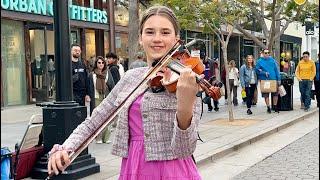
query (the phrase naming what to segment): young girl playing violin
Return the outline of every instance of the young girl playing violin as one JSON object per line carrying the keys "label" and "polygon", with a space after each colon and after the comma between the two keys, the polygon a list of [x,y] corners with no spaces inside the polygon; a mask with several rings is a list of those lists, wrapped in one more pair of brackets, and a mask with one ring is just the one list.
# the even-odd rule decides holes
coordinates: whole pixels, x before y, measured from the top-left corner
{"label": "young girl playing violin", "polygon": [[[119,114],[118,122],[113,143],[112,154],[122,157],[121,171],[119,179],[123,180],[125,179],[136,180],[145,179],[149,180],[172,179],[190,179],[197,180],[201,178],[195,164],[192,159],[191,155],[195,151],[197,138],[197,127],[200,119],[201,107],[201,99],[196,97],[199,87],[196,81],[195,73],[189,68],[183,68],[178,80],[176,93],[170,93],[166,91],[162,91],[157,93],[152,92],[149,87],[139,87],[138,94],[127,103]],[[169,8],[162,6],[153,6],[145,11],[140,22],[139,41],[145,52],[147,60],[148,67],[137,68],[127,71],[125,75],[102,102],[99,106],[94,109],[91,118],[87,119],[77,127],[65,142],[61,145],[55,145],[50,152],[48,164],[48,174],[53,173],[58,174],[59,170],[63,171],[70,163],[68,153],[73,151],[95,130],[138,84],[142,79],[154,61],[159,59],[172,48],[179,38],[180,28],[174,13]]]}

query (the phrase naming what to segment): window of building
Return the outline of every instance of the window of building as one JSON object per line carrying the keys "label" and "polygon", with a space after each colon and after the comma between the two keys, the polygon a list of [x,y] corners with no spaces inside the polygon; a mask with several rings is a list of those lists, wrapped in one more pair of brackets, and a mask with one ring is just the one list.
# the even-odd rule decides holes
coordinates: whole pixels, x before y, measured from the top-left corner
{"label": "window of building", "polygon": [[116,33],[115,42],[116,48],[116,52],[119,58],[124,58],[124,59],[128,58],[128,34],[124,33]]}
{"label": "window of building", "polygon": [[2,70],[1,68],[2,84],[2,91],[4,99],[3,100],[5,106],[10,105],[15,105],[26,104],[26,97],[27,93],[26,88],[26,69],[25,58],[24,35],[23,22],[21,22],[1,19],[1,56],[2,64],[1,62]]}
{"label": "window of building", "polygon": [[104,50],[105,54],[104,52],[105,56],[110,50],[109,41],[109,32],[108,31],[104,31]]}
{"label": "window of building", "polygon": [[85,45],[86,43],[86,60],[90,59],[91,57],[96,56],[96,52],[95,39],[95,31],[93,30],[86,30],[85,37],[86,41]]}

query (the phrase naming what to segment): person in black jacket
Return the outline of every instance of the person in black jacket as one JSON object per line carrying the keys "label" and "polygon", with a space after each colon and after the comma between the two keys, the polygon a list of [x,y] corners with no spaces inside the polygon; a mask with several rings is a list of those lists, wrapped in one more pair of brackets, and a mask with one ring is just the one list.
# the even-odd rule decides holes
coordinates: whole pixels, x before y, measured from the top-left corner
{"label": "person in black jacket", "polygon": [[90,101],[90,98],[88,94],[88,75],[85,64],[81,61],[80,57],[81,53],[81,49],[79,45],[74,43],[71,47],[72,59],[72,70],[73,90],[73,100],[77,102],[80,106],[85,106],[85,101]]}
{"label": "person in black jacket", "polygon": [[115,53],[109,52],[111,53],[106,54],[106,58],[108,65],[109,69],[111,73],[115,84],[119,81],[121,77],[120,78],[119,66],[117,65],[118,63],[118,57]]}
{"label": "person in black jacket", "polygon": [[[106,62],[102,56],[98,56],[95,61],[93,66],[93,70],[89,75],[88,81],[89,87],[89,94],[91,99],[90,106],[90,115],[91,115],[94,108],[98,106],[109,93],[113,88],[115,86],[112,75],[108,68],[107,67]],[[111,133],[109,127],[107,127],[97,136],[96,141],[98,143],[110,143],[109,138]]]}

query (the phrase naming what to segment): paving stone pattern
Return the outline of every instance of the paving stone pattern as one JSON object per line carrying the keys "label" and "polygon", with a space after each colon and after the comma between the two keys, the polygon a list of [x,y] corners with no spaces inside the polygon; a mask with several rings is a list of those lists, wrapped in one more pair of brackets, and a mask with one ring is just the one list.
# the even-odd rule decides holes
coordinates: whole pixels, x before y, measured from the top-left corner
{"label": "paving stone pattern", "polygon": [[287,146],[269,157],[253,166],[232,179],[235,180],[274,180],[319,180],[319,127],[308,134]]}

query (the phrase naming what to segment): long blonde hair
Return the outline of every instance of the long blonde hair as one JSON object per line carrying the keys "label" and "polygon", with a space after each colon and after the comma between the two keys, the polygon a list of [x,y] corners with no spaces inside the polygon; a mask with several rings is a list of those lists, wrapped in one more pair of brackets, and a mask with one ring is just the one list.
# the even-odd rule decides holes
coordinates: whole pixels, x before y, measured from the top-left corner
{"label": "long blonde hair", "polygon": [[229,71],[230,71],[234,68],[236,68],[236,65],[235,60],[230,60],[228,64],[229,66]]}
{"label": "long blonde hair", "polygon": [[252,67],[255,67],[255,60],[253,56],[254,55],[247,55],[246,58],[246,66],[249,67],[248,58],[251,57],[252,59]]}

